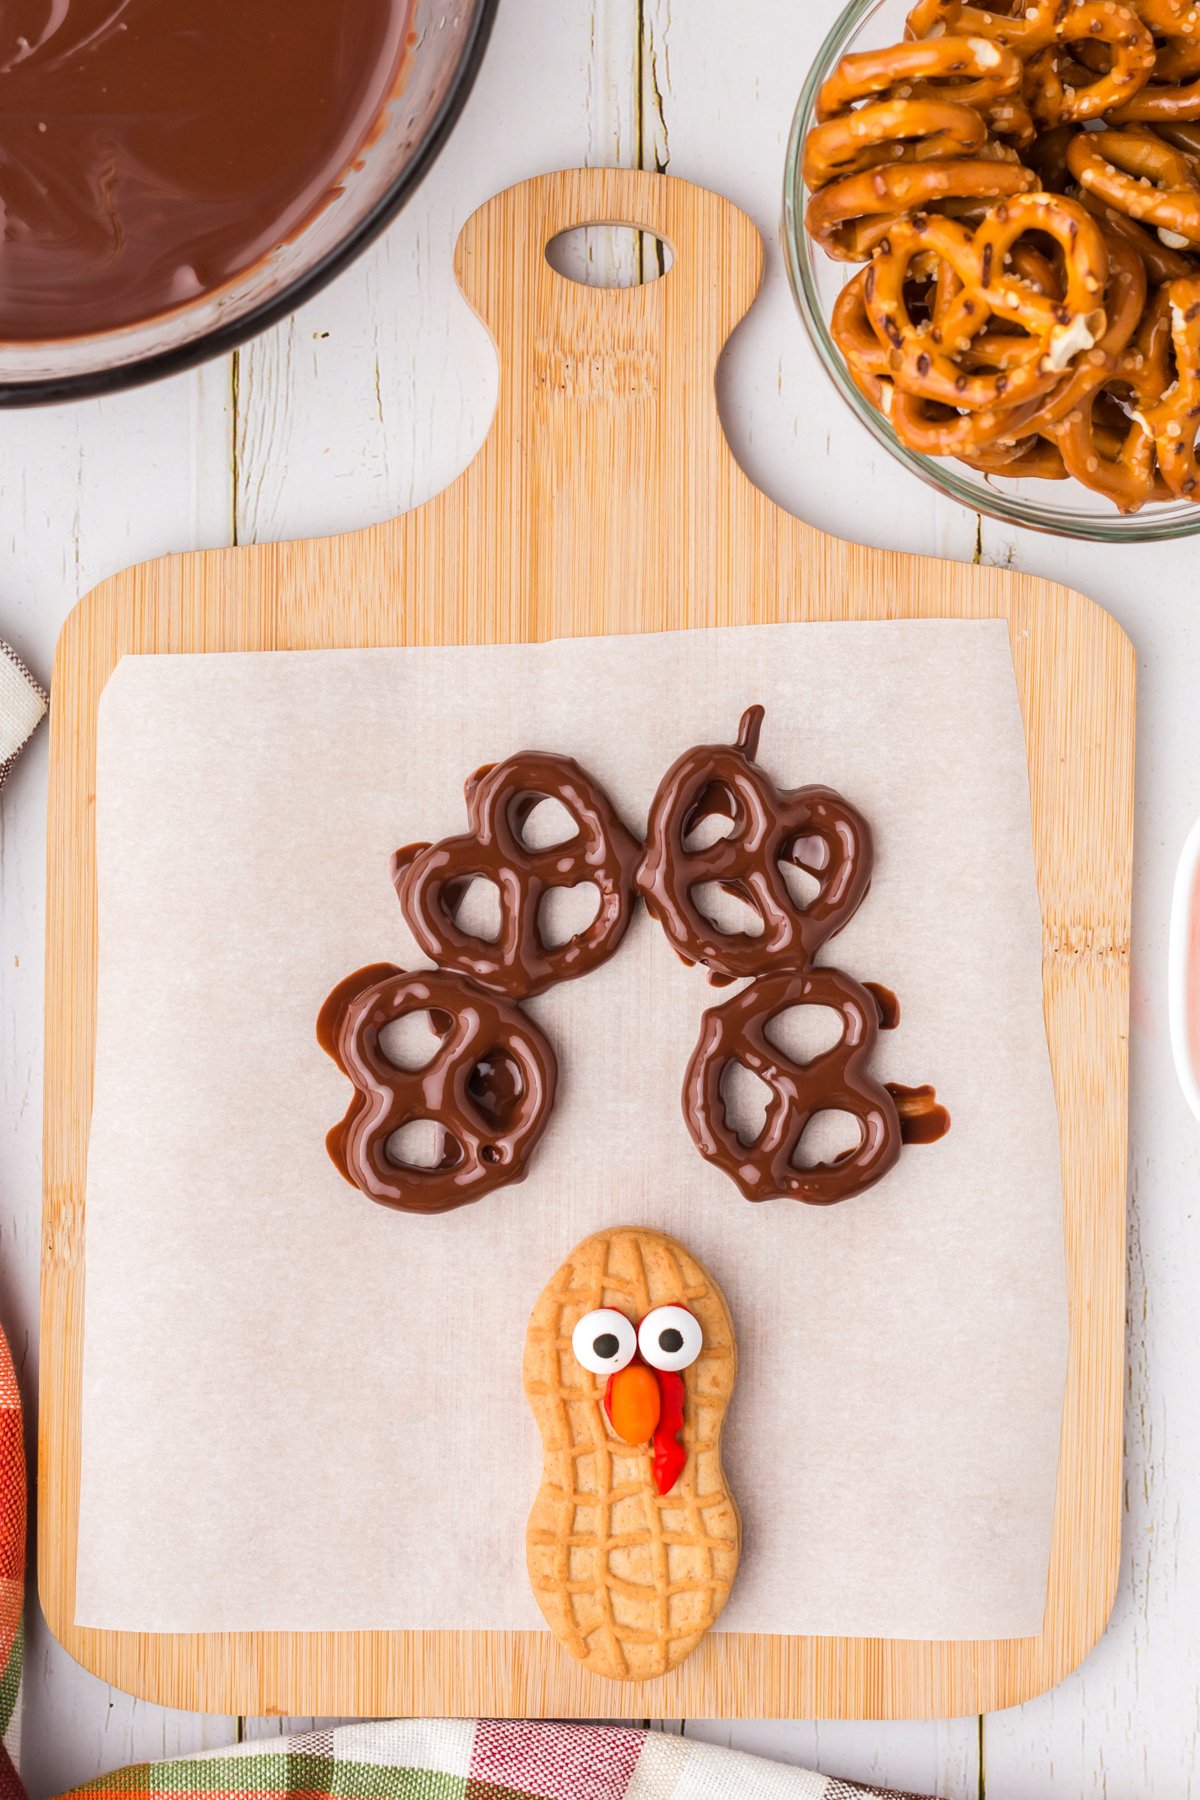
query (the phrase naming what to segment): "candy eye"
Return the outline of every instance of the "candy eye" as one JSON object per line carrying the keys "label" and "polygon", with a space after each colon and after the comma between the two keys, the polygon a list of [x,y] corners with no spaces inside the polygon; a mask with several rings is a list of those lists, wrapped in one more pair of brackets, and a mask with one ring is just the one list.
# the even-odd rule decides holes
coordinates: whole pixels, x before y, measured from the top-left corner
{"label": "candy eye", "polygon": [[572,1349],[577,1361],[592,1374],[611,1374],[625,1368],[632,1360],[637,1347],[637,1337],[633,1323],[624,1315],[612,1308],[602,1308],[589,1313],[578,1321],[572,1335]]}
{"label": "candy eye", "polygon": [[646,1363],[661,1371],[679,1371],[687,1368],[697,1360],[703,1345],[702,1330],[695,1316],[685,1308],[677,1305],[666,1305],[653,1309],[643,1320],[638,1331],[638,1346]]}

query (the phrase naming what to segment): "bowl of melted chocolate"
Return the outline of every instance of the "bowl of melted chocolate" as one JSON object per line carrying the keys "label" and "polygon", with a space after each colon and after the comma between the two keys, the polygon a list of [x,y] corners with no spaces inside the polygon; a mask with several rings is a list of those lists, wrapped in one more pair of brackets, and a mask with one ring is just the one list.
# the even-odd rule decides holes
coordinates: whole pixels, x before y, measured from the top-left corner
{"label": "bowl of melted chocolate", "polygon": [[0,0],[0,404],[31,403],[119,387],[173,371],[229,348],[291,310],[345,265],[402,206],[434,159],[464,102],[487,41],[495,0]]}

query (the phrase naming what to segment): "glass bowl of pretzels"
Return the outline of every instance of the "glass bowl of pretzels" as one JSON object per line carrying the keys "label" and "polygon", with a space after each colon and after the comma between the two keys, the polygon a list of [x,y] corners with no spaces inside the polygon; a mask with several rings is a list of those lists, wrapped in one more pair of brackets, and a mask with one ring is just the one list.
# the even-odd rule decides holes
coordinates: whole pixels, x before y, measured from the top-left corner
{"label": "glass bowl of pretzels", "polygon": [[1200,0],[1001,0],[989,10],[965,0],[851,0],[827,37],[801,94],[789,143],[784,196],[784,245],[796,301],[828,374],[867,429],[908,469],[970,508],[1031,528],[1106,540],[1164,539],[1200,528]]}

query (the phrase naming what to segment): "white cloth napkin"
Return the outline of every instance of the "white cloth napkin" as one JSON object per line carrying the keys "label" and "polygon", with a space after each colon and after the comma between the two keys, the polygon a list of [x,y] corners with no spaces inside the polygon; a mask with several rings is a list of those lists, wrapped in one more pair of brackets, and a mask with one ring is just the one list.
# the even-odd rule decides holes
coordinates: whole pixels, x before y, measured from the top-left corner
{"label": "white cloth napkin", "polygon": [[6,642],[0,639],[0,789],[4,783],[15,761],[47,711],[49,697],[23,662]]}

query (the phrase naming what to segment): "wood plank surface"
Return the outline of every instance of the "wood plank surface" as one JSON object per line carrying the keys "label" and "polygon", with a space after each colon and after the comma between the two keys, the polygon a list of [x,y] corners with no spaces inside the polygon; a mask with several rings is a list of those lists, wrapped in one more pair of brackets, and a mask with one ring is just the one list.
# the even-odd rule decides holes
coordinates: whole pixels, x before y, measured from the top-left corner
{"label": "wood plank surface", "polygon": [[[839,542],[786,515],[751,484],[730,452],[718,420],[712,376],[723,346],[757,291],[761,250],[758,233],[738,209],[699,188],[650,175],[573,172],[524,184],[490,201],[463,229],[457,268],[466,295],[496,338],[500,362],[498,414],[479,458],[426,507],[363,531],[310,542],[210,552],[144,565],[102,584],[72,613],[59,644],[51,741],[40,1589],[50,1625],[75,1656],[108,1680],[160,1701],[221,1711],[626,1713],[630,1693],[588,1677],[539,1634],[293,1634],[160,1638],[77,1630],[73,1622],[86,1130],[94,1020],[95,905],[92,806],[97,698],[121,653],[505,639],[781,619],[994,616],[1007,618],[1025,722],[1044,939],[1044,995],[1062,1135],[1072,1337],[1047,1622],[1042,1638],[996,1645],[712,1636],[677,1674],[638,1692],[661,1713],[880,1717],[959,1713],[1012,1704],[1062,1678],[1091,1648],[1107,1616],[1116,1577],[1124,1294],[1125,1073],[1132,810],[1133,653],[1108,615],[1063,587],[989,568],[920,561]],[[639,287],[604,291],[565,280],[546,263],[544,245],[568,226],[629,222],[668,241],[675,259],[669,275]]]}

